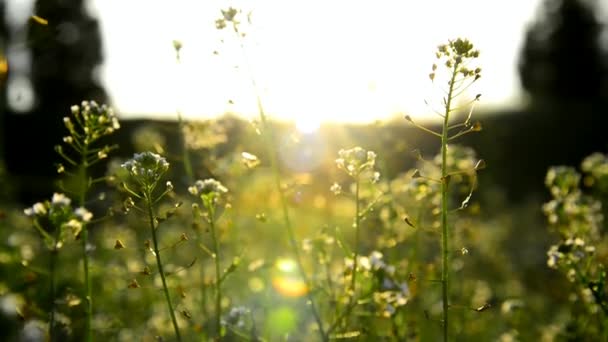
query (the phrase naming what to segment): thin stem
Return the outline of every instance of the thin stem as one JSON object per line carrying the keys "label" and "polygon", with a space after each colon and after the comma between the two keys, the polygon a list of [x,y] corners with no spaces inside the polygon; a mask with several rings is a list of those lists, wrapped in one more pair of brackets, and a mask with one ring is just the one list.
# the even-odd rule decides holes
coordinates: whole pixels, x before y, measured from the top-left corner
{"label": "thin stem", "polygon": [[215,227],[215,212],[213,204],[213,199],[206,199],[207,202],[206,205],[209,212],[209,222],[213,243],[214,253],[213,257],[215,265],[215,306],[216,316],[215,323],[216,331],[218,339],[221,338],[221,300],[222,296],[221,289],[221,281],[220,283],[221,273],[220,267],[219,242]]}
{"label": "thin stem", "polygon": [[[89,267],[89,261],[87,249],[88,239],[88,227],[86,223],[83,223],[81,233],[83,260],[84,277],[85,287],[86,333],[86,342],[93,342],[92,323],[92,314],[93,310],[91,285]],[[82,157],[80,174],[81,186],[79,190],[80,192],[78,201],[80,206],[84,206],[89,185],[88,180],[87,169],[89,165],[87,161],[87,154],[89,146],[85,143],[82,147],[82,152],[81,157]]]}
{"label": "thin stem", "polygon": [[164,292],[167,304],[175,332],[177,341],[181,341],[181,337],[179,329],[172,304],[171,299],[167,285],[159,250],[154,217],[152,195],[150,190],[146,190],[144,194],[147,209],[148,209],[149,222],[151,230],[153,242],[154,253],[156,258],[158,270],[161,277]]}
{"label": "thin stem", "polygon": [[55,297],[56,267],[58,252],[57,245],[60,233],[60,229],[56,227],[56,232],[55,237],[53,241],[53,249],[51,250],[49,271],[50,273],[50,304],[51,302],[50,312],[49,329],[50,341],[53,342],[57,341],[57,338],[55,330]]}
{"label": "thin stem", "polygon": [[451,109],[451,104],[453,97],[454,83],[457,73],[457,69],[460,63],[455,63],[453,69],[451,78],[449,91],[447,97],[444,120],[442,129],[441,144],[441,154],[442,158],[441,171],[442,176],[441,181],[441,216],[442,238],[442,275],[441,279],[442,287],[443,325],[443,341],[449,341],[449,240],[448,217],[448,181],[447,158],[447,153],[449,126],[449,116]]}
{"label": "thin stem", "polygon": [[307,293],[307,298],[310,303],[311,310],[318,327],[320,337],[322,341],[329,341],[328,337],[324,330],[322,321],[316,307],[315,302],[310,290],[311,283],[304,269],[302,260],[289,215],[287,200],[281,188],[281,180],[280,169],[278,163],[277,150],[275,147],[275,138],[274,131],[268,121],[258,90],[257,84],[247,57],[246,50],[241,36],[235,26],[235,32],[240,44],[242,54],[249,73],[251,84],[256,96],[256,100],[263,131],[263,135],[267,150],[270,157],[271,168],[273,171],[275,187],[279,194],[282,210],[285,225],[290,245],[292,249],[299,273],[309,290]]}
{"label": "thin stem", "polygon": [[353,256],[353,273],[351,279],[350,289],[352,292],[353,299],[355,295],[356,276],[357,274],[358,256],[358,249],[360,237],[360,228],[359,230],[360,222],[360,203],[359,198],[360,182],[358,174],[355,180],[355,200],[356,204],[355,221],[355,240]]}

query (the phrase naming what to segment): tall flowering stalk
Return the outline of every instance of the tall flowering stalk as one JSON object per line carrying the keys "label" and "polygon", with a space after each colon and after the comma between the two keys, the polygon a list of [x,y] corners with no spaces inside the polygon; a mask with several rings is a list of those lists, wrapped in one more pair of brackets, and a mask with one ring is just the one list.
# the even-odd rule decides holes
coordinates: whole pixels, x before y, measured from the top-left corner
{"label": "tall flowering stalk", "polygon": [[[188,188],[189,192],[193,195],[198,197],[201,201],[205,211],[204,218],[209,225],[213,244],[213,256],[215,267],[215,309],[216,313],[215,318],[215,325],[217,336],[220,339],[222,335],[221,322],[221,303],[222,299],[221,282],[223,278],[220,266],[221,259],[219,239],[216,227],[217,214],[216,209],[217,205],[223,194],[227,193],[228,189],[215,179],[206,179],[204,180],[197,180],[194,185]],[[198,205],[193,205],[194,212],[198,215]]]}
{"label": "tall flowering stalk", "polygon": [[[447,44],[439,45],[436,55],[437,60],[446,69],[448,76],[446,95],[443,99],[443,110],[435,112],[442,118],[442,129],[440,133],[413,122],[412,117],[406,116],[406,119],[420,129],[441,139],[441,177],[438,181],[441,185],[441,220],[441,235],[442,275],[441,273],[443,317],[442,321],[444,342],[449,340],[449,317],[450,241],[450,231],[448,219],[449,210],[449,186],[451,174],[448,168],[448,143],[453,140],[463,135],[481,130],[481,125],[470,121],[473,108],[471,104],[469,113],[464,123],[451,124],[451,115],[456,111],[462,109],[455,106],[455,99],[466,92],[469,87],[481,77],[481,68],[469,65],[479,56],[479,51],[474,49],[472,43],[465,39],[450,40]],[[434,82],[438,71],[438,64],[433,64],[432,71],[429,75],[430,79]],[[479,100],[478,94],[469,104]]]}
{"label": "tall flowering stalk", "polygon": [[163,176],[169,170],[169,164],[166,159],[152,152],[142,152],[144,153],[135,154],[133,158],[121,165],[129,174],[129,182],[123,183],[124,189],[130,194],[144,203],[144,210],[148,216],[148,220],[151,231],[153,246],[153,251],[156,259],[158,271],[163,285],[163,290],[177,340],[181,342],[181,337],[167,284],[160,253],[157,234],[157,230],[159,223],[155,210],[156,204],[167,194],[174,189],[171,182],[166,182],[165,190],[161,193],[157,194],[157,188]]}
{"label": "tall flowering stalk", "polygon": [[[93,184],[104,180],[104,178],[91,179],[89,173],[90,167],[107,158],[110,151],[118,147],[108,145],[96,146],[98,140],[113,133],[121,127],[112,109],[106,105],[100,105],[93,101],[83,101],[80,106],[76,105],[71,107],[71,116],[63,118],[65,126],[70,134],[63,138],[65,149],[62,145],[58,145],[54,148],[68,166],[61,163],[56,167],[59,174],[65,173],[71,178],[75,180],[73,189],[63,186],[63,190],[73,195],[82,208],[85,204],[87,195]],[[81,235],[84,271],[86,314],[86,341],[93,341],[93,335],[91,325],[93,309],[89,263],[89,258],[87,250],[88,238],[88,226],[83,223]],[[75,172],[69,170],[75,168]]]}
{"label": "tall flowering stalk", "polygon": [[60,193],[55,193],[50,201],[38,202],[31,207],[24,210],[25,215],[33,218],[33,225],[41,235],[46,245],[50,252],[49,265],[49,290],[50,304],[49,327],[49,340],[53,342],[58,340],[55,318],[56,276],[56,268],[58,255],[59,251],[63,246],[68,236],[78,237],[81,233],[86,225],[92,219],[92,214],[84,208],[80,207],[74,210],[71,205],[71,199]]}
{"label": "tall flowering stalk", "polygon": [[[353,226],[355,230],[355,237],[353,257],[353,269],[350,286],[350,289],[354,296],[355,292],[358,262],[359,256],[360,234],[360,222],[364,213],[361,208],[360,190],[361,182],[366,179],[376,182],[379,177],[379,173],[374,171],[376,155],[374,151],[367,151],[359,146],[351,149],[338,151],[339,157],[336,161],[337,167],[343,170],[353,179],[355,188],[354,190],[355,202],[355,216]],[[339,192],[336,184],[330,189],[334,192]]]}

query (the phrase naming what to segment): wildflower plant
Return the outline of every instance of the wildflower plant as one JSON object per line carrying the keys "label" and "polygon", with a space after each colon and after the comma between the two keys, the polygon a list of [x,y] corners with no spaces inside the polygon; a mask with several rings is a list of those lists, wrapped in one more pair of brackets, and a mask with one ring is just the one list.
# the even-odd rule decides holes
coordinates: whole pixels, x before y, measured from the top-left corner
{"label": "wildflower plant", "polygon": [[[338,152],[339,158],[335,159],[337,167],[345,172],[352,178],[354,186],[355,213],[355,217],[353,225],[355,232],[355,241],[353,247],[354,250],[352,259],[353,263],[350,290],[354,296],[355,290],[357,273],[358,269],[358,253],[360,242],[360,230],[361,220],[367,212],[361,205],[360,191],[362,181],[368,181],[374,183],[378,181],[380,174],[374,168],[376,160],[376,153],[372,151],[368,151],[358,146],[351,149],[345,150],[343,149]],[[341,187],[335,184],[329,189],[336,194],[341,191]]]}
{"label": "wildflower plant", "polygon": [[[560,166],[550,168],[547,173],[545,183],[553,198],[543,205],[543,210],[552,231],[558,235],[559,241],[550,247],[547,253],[547,266],[562,272],[573,285],[574,294],[584,309],[583,315],[573,322],[584,336],[598,336],[607,333],[606,317],[608,317],[608,290],[605,259],[601,256],[606,254],[606,237],[603,231],[605,198],[606,194],[605,182],[608,176],[608,158],[604,155],[595,153],[585,159],[581,164],[582,174],[572,167]],[[596,325],[588,323],[595,320]]]}
{"label": "wildflower plant", "polygon": [[59,250],[62,248],[69,237],[79,238],[84,226],[91,221],[93,214],[83,207],[73,208],[71,204],[71,199],[60,193],[55,193],[50,200],[36,203],[31,207],[24,210],[25,215],[33,219],[33,225],[40,234],[50,252],[49,265],[49,292],[50,296],[49,339],[53,341],[57,340],[56,319],[56,290],[57,262]]}
{"label": "wildflower plant", "polygon": [[[460,172],[450,172],[448,161],[449,147],[452,141],[464,135],[481,130],[481,124],[477,122],[472,122],[471,118],[475,102],[479,100],[480,94],[464,104],[469,107],[468,115],[463,122],[453,123],[452,118],[456,111],[464,109],[456,106],[455,102],[460,96],[465,95],[470,86],[476,82],[481,76],[481,68],[474,65],[475,61],[479,56],[479,51],[475,49],[472,43],[466,39],[451,40],[446,44],[439,45],[436,54],[437,63],[433,64],[429,78],[434,82],[439,74],[447,71],[447,89],[442,100],[442,110],[434,112],[442,119],[442,128],[440,132],[435,131],[415,122],[408,114],[406,120],[423,131],[439,138],[441,142],[441,171],[438,178],[426,177],[440,185],[440,212],[442,268],[441,276],[442,292],[442,315],[443,337],[444,341],[449,340],[450,274],[450,255],[451,251],[450,240],[451,231],[449,221],[449,214],[452,209],[449,204],[449,189],[452,178]],[[485,163],[481,162],[470,170],[474,172],[484,167]],[[460,207],[465,207],[470,198],[470,194]],[[417,174],[423,177],[428,176],[423,174]]]}
{"label": "wildflower plant", "polygon": [[143,202],[143,208],[138,207],[132,199],[129,200],[130,206],[134,208],[138,209],[146,214],[151,231],[153,245],[151,247],[155,256],[159,275],[160,275],[167,305],[177,340],[181,342],[181,336],[168,287],[161,257],[158,239],[157,230],[162,220],[156,213],[156,206],[160,200],[173,190],[173,184],[169,181],[166,182],[163,190],[159,193],[158,188],[165,174],[169,169],[169,164],[163,156],[150,152],[145,152],[141,153],[136,153],[133,158],[120,165],[128,174],[122,187],[133,197]]}
{"label": "wildflower plant", "polygon": [[[69,134],[63,137],[63,145],[56,145],[55,149],[65,162],[57,164],[57,173],[67,175],[67,182],[61,181],[60,186],[63,191],[75,197],[79,206],[84,207],[89,192],[94,184],[104,181],[105,177],[91,179],[90,168],[101,161],[107,158],[110,152],[118,146],[100,143],[100,139],[110,135],[120,128],[120,124],[112,108],[104,104],[100,105],[93,101],[84,101],[79,105],[73,105],[70,109],[72,114],[63,118],[63,122]],[[81,237],[83,254],[86,308],[86,341],[92,341],[93,335],[91,326],[92,322],[93,306],[89,265],[89,256],[87,250],[87,245],[89,240],[87,225],[83,224]]]}
{"label": "wildflower plant", "polygon": [[218,338],[221,338],[225,333],[222,328],[221,320],[222,314],[221,306],[222,304],[222,282],[229,273],[234,271],[234,267],[228,269],[222,274],[221,267],[221,260],[219,235],[216,228],[216,221],[219,216],[217,210],[217,206],[228,191],[228,189],[218,181],[214,179],[206,179],[204,180],[197,180],[194,184],[188,188],[189,193],[199,198],[203,207],[204,213],[201,213],[198,204],[193,203],[193,213],[195,218],[202,216],[208,225],[211,233],[212,243],[212,257],[214,261],[215,269],[215,329]]}

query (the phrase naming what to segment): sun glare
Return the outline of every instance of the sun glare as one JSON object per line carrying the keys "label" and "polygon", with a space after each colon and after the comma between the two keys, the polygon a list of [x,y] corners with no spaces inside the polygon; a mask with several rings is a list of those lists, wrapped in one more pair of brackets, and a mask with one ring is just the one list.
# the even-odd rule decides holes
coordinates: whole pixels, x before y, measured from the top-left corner
{"label": "sun glare", "polygon": [[298,117],[295,122],[295,126],[296,128],[300,133],[307,134],[315,133],[320,127],[321,125],[321,121],[319,118],[313,117]]}
{"label": "sun glare", "polygon": [[[430,84],[428,76],[436,46],[451,38],[467,36],[485,53],[481,57],[488,79],[483,78],[484,104],[510,100],[516,96],[515,60],[522,33],[537,1],[518,0],[493,4],[479,0],[465,0],[457,3],[439,0],[412,3],[393,0],[370,2],[335,1],[279,2],[266,0],[216,3],[177,0],[173,2],[134,0],[126,3],[96,0],[93,6],[101,18],[107,55],[102,75],[116,107],[125,115],[139,116],[162,115],[174,118],[177,108],[188,118],[210,117],[230,112],[248,117],[257,116],[256,94],[260,95],[266,111],[271,117],[294,121],[301,132],[313,132],[323,122],[369,122],[405,112],[413,116],[425,116],[431,112],[424,104],[427,93],[424,87]],[[239,41],[230,30],[217,31],[214,22],[221,15],[219,10],[230,6],[243,9],[243,23],[249,12],[252,23],[245,27],[244,52]],[[175,57],[172,43],[175,38],[183,43],[180,77],[176,82]],[[146,7],[146,19],[134,26],[132,14]],[[480,8],[476,11],[486,15],[472,16],[464,11],[469,8]],[[499,31],[486,32],[479,27],[502,27]],[[252,77],[258,86],[253,90]]]}

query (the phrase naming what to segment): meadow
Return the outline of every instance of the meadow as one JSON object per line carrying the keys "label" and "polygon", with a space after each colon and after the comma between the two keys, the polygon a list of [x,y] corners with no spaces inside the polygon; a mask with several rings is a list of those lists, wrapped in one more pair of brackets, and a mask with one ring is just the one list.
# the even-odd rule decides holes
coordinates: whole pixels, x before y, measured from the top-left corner
{"label": "meadow", "polygon": [[[381,124],[348,128],[326,125],[309,134],[268,117],[258,96],[259,117],[249,123],[233,118],[189,122],[179,117],[172,126],[150,123],[131,129],[127,138],[118,138],[125,126],[110,106],[87,100],[65,109],[64,138],[55,146],[57,176],[53,183],[56,190],[26,207],[8,197],[11,179],[2,172],[0,182],[5,189],[0,220],[0,324],[3,340],[28,341],[208,341],[318,341],[341,340],[380,341],[608,341],[608,292],[605,267],[608,253],[603,221],[608,184],[608,157],[601,153],[591,154],[578,165],[557,166],[546,170],[545,197],[510,202],[489,175],[510,165],[490,165],[472,147],[461,144],[465,136],[480,134],[492,137],[474,111],[474,105],[483,98],[466,90],[482,79],[483,66],[476,64],[479,52],[468,39],[455,38],[437,46],[436,59],[429,62],[429,81],[444,89],[444,98],[434,99],[438,124],[427,125],[407,116],[392,125],[409,128],[407,137]],[[233,30],[237,40],[242,39],[235,9],[227,9],[216,23],[218,29]],[[130,140],[134,154],[125,155]],[[174,42],[178,58],[182,43]]]}

